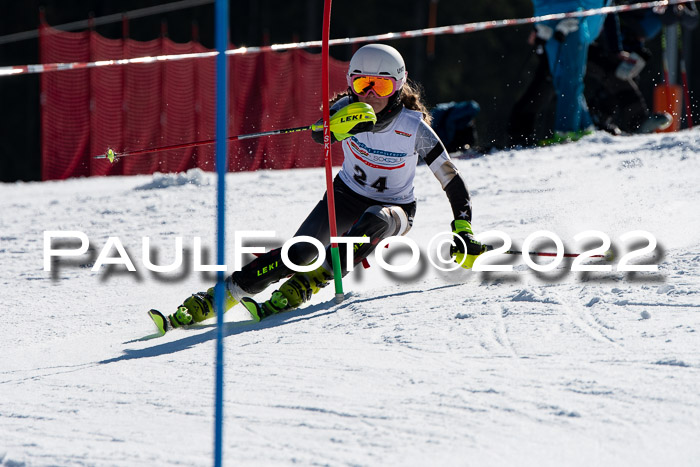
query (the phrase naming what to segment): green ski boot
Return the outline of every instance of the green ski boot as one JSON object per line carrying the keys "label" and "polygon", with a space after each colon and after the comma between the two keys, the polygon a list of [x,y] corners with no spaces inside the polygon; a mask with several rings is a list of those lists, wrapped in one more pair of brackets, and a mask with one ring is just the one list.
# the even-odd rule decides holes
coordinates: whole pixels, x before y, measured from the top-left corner
{"label": "green ski boot", "polygon": [[567,132],[555,132],[554,136],[550,138],[542,140],[537,144],[540,146],[547,146],[566,143],[575,142],[583,137],[594,133],[593,130],[587,129],[588,130],[583,130]]}
{"label": "green ski boot", "polygon": [[[214,301],[214,286],[205,292],[199,292],[192,295],[186,299],[176,312],[168,316],[168,321],[173,328],[189,325],[200,322],[215,316]],[[238,302],[227,289],[225,293],[224,312],[235,306]]]}
{"label": "green ski boot", "polygon": [[242,303],[251,314],[253,320],[258,321],[276,313],[293,310],[311,299],[312,295],[317,293],[320,289],[326,286],[332,278],[331,274],[322,266],[313,271],[303,273],[297,272],[281,286],[280,289],[273,292],[270,299],[260,304],[249,298],[243,298]]}

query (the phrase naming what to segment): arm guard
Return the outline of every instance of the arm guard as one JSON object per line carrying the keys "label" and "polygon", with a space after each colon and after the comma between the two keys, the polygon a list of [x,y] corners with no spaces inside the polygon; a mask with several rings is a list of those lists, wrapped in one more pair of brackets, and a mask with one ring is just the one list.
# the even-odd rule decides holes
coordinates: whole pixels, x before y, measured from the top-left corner
{"label": "arm guard", "polygon": [[451,205],[454,217],[454,219],[462,219],[471,222],[472,216],[472,212],[470,196],[466,185],[461,176],[457,173],[445,188],[446,193]]}

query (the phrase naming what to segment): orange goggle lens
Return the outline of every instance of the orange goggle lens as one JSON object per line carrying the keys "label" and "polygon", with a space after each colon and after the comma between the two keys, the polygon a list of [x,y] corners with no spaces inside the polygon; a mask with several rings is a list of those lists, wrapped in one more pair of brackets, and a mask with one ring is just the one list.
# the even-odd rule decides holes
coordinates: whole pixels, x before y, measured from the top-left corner
{"label": "orange goggle lens", "polygon": [[367,76],[359,75],[352,78],[352,88],[354,93],[358,95],[365,95],[371,91],[375,93],[379,97],[387,97],[393,94],[395,90],[395,82],[392,78],[388,78],[373,76]]}

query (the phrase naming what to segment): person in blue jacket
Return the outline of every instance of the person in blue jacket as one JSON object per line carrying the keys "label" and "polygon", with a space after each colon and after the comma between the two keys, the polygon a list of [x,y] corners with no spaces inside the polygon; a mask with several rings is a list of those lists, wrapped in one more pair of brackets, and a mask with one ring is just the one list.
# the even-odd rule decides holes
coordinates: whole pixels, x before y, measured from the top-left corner
{"label": "person in blue jacket", "polygon": [[[549,142],[554,143],[575,140],[593,131],[593,125],[583,93],[588,47],[600,33],[605,15],[595,15],[587,17],[545,21],[536,24],[538,35],[546,40],[545,48],[557,98],[555,115],[554,136]],[[600,8],[608,5],[611,0],[533,0],[534,16],[539,16]]]}

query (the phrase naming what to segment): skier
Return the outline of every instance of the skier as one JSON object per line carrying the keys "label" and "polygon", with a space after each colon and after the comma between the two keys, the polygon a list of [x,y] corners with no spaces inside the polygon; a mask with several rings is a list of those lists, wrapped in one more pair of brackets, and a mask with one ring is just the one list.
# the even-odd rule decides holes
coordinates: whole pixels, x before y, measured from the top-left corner
{"label": "skier", "polygon": [[[369,242],[354,245],[353,262],[357,264],[373,251],[378,242],[387,237],[406,234],[411,228],[416,208],[413,184],[418,157],[422,158],[442,185],[453,211],[452,231],[464,241],[466,247],[459,241],[454,242],[451,253],[457,262],[469,270],[477,256],[487,248],[474,239],[471,225],[472,213],[470,197],[466,184],[445,149],[443,144],[429,125],[429,116],[417,87],[408,81],[404,60],[397,50],[387,45],[371,44],[359,49],[352,57],[347,74],[348,91],[333,99],[331,109],[332,114],[354,102],[370,104],[376,115],[376,124],[362,121],[346,134],[332,133],[332,142],[341,141],[345,160],[333,184],[336,208],[337,230],[350,237],[369,237]],[[295,309],[332,280],[333,269],[329,253],[322,266],[310,272],[295,273],[264,303],[258,304],[250,298],[294,272],[283,263],[280,247],[258,257],[227,278],[225,311],[241,301],[256,321],[279,312]],[[151,315],[162,331],[203,321],[216,315],[213,302],[214,288],[188,297],[177,311],[166,319],[160,313]],[[327,246],[330,240],[326,195],[301,225],[295,236],[311,236]],[[317,248],[308,243],[298,242],[289,249],[289,259],[296,265],[309,265],[318,255]],[[339,244],[342,275],[347,273],[345,244]],[[322,130],[311,133],[315,142],[322,142]]]}

